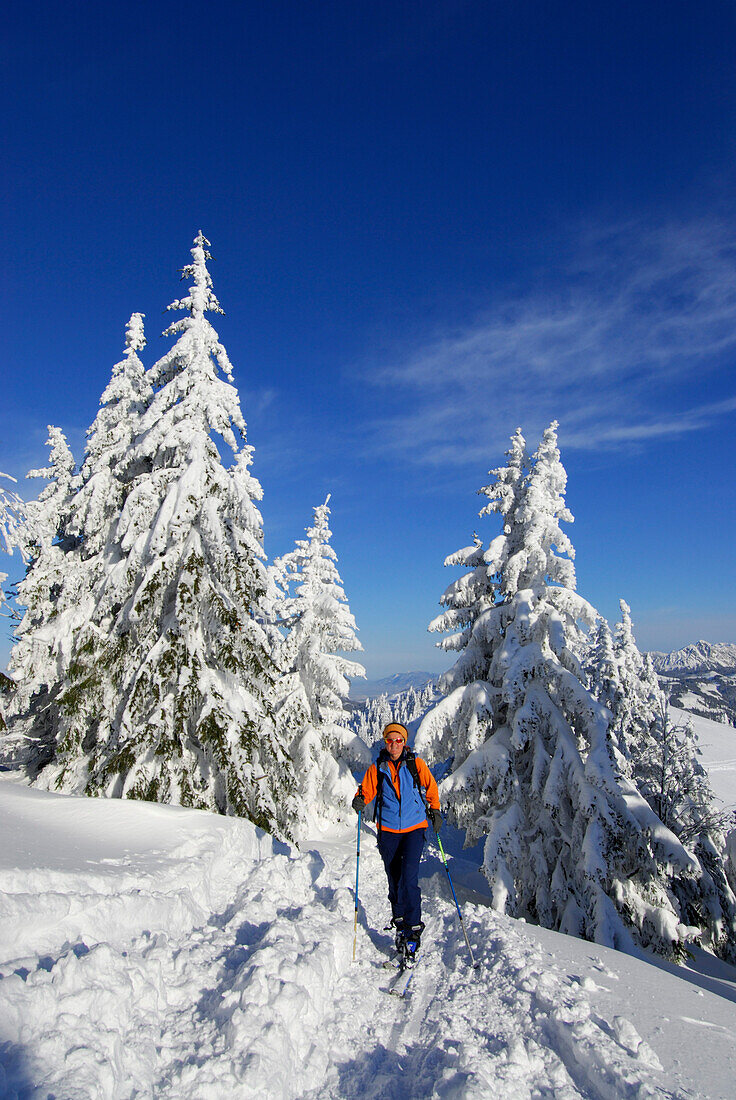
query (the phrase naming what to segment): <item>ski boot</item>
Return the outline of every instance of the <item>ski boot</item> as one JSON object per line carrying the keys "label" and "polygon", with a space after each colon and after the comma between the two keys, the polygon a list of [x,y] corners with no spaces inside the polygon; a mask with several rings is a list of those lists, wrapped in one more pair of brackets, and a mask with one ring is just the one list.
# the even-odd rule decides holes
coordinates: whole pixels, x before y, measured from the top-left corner
{"label": "ski boot", "polygon": [[407,968],[412,968],[421,943],[421,935],[425,927],[424,921],[419,923],[406,930],[403,937],[404,966]]}
{"label": "ski boot", "polygon": [[397,952],[403,954],[405,930],[403,917],[392,917],[389,923],[384,927],[384,931],[394,931],[394,945]]}

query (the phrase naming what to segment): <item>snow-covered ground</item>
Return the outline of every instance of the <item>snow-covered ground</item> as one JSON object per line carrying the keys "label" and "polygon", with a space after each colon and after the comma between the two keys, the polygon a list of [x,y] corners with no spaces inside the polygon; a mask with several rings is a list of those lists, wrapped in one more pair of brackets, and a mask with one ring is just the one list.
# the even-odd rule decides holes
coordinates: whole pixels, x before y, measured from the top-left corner
{"label": "snow-covered ground", "polygon": [[[722,724],[682,709],[671,707],[670,711],[672,722],[682,724],[688,720],[692,721],[700,746],[702,754],[701,760],[708,773],[711,785],[716,796],[722,804],[724,809],[736,809],[736,728],[726,724]],[[733,1094],[736,1096],[736,1085]]]}
{"label": "snow-covered ground", "polygon": [[357,961],[352,963],[356,829],[335,828],[298,853],[259,834],[247,823],[197,812],[138,803],[83,799],[37,792],[6,778],[0,784],[0,1096],[69,1099],[142,1097],[199,1098],[247,1097],[278,1098],[516,1098],[733,1097],[736,1093],[736,971],[700,953],[689,970],[651,963],[496,915],[487,906],[483,879],[457,849],[457,837],[447,830],[458,894],[479,968],[471,970],[443,867],[433,847],[423,861],[427,948],[406,1003],[386,995],[382,962],[389,943],[383,873],[369,825],[362,834]]}

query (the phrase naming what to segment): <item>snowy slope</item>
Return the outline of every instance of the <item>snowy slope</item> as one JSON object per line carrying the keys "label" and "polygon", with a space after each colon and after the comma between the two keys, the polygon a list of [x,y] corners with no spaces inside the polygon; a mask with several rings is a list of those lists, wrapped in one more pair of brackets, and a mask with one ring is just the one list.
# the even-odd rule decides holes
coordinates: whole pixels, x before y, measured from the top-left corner
{"label": "snowy slope", "polygon": [[736,1039],[734,972],[710,960],[712,976],[668,969],[498,916],[485,905],[482,882],[470,862],[453,861],[467,926],[481,966],[469,969],[444,871],[434,849],[423,862],[428,948],[406,1004],[382,993],[387,974],[378,966],[389,941],[380,928],[386,917],[383,874],[369,827],[363,831],[357,963],[352,962],[356,833],[350,828],[320,837],[302,855],[270,842],[245,822],[147,804],[78,799],[33,791],[5,780],[0,782],[0,826],[5,843],[0,854],[0,1096],[79,1098],[175,1097],[356,1098],[485,1097],[516,1098],[733,1097]]}
{"label": "snowy slope", "polygon": [[671,720],[677,724],[683,724],[688,720],[692,722],[697,735],[702,755],[701,762],[706,769],[715,794],[725,808],[736,808],[736,730],[733,726],[716,722],[682,709],[670,707]]}

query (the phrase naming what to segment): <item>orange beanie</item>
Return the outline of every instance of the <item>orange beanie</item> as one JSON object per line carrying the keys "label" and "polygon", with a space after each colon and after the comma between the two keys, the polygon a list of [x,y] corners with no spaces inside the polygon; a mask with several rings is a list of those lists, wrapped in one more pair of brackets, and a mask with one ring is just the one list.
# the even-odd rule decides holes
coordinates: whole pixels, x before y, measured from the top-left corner
{"label": "orange beanie", "polygon": [[408,742],[408,732],[405,726],[397,722],[391,722],[383,729],[383,738],[386,739],[389,734],[399,735],[406,742]]}

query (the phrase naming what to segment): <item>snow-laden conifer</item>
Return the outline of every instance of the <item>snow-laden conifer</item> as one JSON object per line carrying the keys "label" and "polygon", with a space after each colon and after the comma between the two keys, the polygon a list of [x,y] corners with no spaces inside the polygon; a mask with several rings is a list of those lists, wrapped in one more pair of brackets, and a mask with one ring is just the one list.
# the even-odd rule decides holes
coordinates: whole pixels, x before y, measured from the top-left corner
{"label": "snow-laden conifer", "polygon": [[[134,360],[142,341],[139,326],[129,328],[129,354],[111,384],[109,407],[128,407],[132,429],[119,517],[107,541],[105,573],[97,591],[95,618],[101,647],[90,630],[89,644],[80,651],[63,700],[65,726],[53,768],[47,769],[46,782],[70,790],[176,803],[244,816],[267,829],[290,836],[294,818],[294,771],[276,732],[268,703],[276,673],[259,615],[266,584],[262,544],[261,487],[251,473],[252,455],[228,356],[206,314],[221,311],[207,267],[208,243],[200,232],[182,277],[191,280],[188,294],[168,307],[186,314],[165,331],[178,339],[142,380]],[[106,417],[94,433],[101,446],[118,443]],[[230,465],[223,464],[216,441],[219,436],[234,455]],[[95,716],[88,705],[90,683],[94,684]],[[146,381],[155,391],[150,399]]]}
{"label": "snow-laden conifer", "polygon": [[605,707],[611,715],[610,726],[610,735],[617,752],[617,763],[620,770],[630,776],[631,770],[629,758],[628,741],[623,735],[621,717],[624,712],[629,713],[629,704],[624,698],[625,690],[619,672],[620,667],[616,657],[613,638],[609,624],[603,616],[599,616],[591,632],[590,644],[584,657],[585,679],[586,685],[595,699]]}
{"label": "snow-laden conifer", "polygon": [[[3,484],[0,480],[0,550],[10,555],[17,549],[22,550],[25,545],[21,532],[25,511],[25,504],[17,493]],[[4,610],[8,603],[5,587],[8,576],[4,571],[0,571],[0,616],[8,615]],[[9,692],[12,682],[4,673],[0,673],[0,691],[4,695]],[[0,706],[0,732],[6,729],[4,706]],[[0,479],[5,479],[15,483],[16,479],[8,474],[0,472]]]}
{"label": "snow-laden conifer", "polygon": [[71,505],[78,483],[74,459],[61,428],[49,425],[47,443],[50,451],[49,466],[29,471],[27,478],[43,478],[48,482],[37,498],[25,504],[25,523],[18,533],[20,548],[26,561],[26,574],[17,587],[17,603],[24,610],[15,631],[15,643],[11,652],[9,666],[13,683],[13,693],[9,711],[9,721],[15,742],[25,744],[23,760],[32,775],[51,758],[56,729],[58,695],[69,657],[69,636],[63,625],[65,613],[74,603],[78,580],[76,561],[77,542],[68,529]]}
{"label": "snow-laden conifer", "polygon": [[700,943],[725,958],[732,959],[736,950],[736,900],[725,873],[725,815],[719,811],[706,773],[698,758],[700,753],[692,723],[679,724],[671,720],[667,699],[659,687],[650,654],[642,656],[636,644],[629,605],[621,600],[622,619],[616,628],[614,643],[607,622],[601,617],[597,623],[585,663],[589,689],[610,714],[610,734],[617,749],[616,762],[621,772],[631,779],[663,824],[673,832],[697,862],[697,871],[672,878],[672,888],[685,924],[700,929]]}
{"label": "snow-laden conifer", "polygon": [[124,358],[113,367],[110,380],[100,399],[100,410],[88,431],[85,458],[80,471],[80,488],[73,500],[70,527],[80,542],[82,558],[87,561],[103,552],[116,527],[126,493],[135,473],[130,467],[135,460],[134,442],[141,427],[141,419],[152,400],[153,392],[138,353],[146,346],[142,313],[132,313],[126,328]]}
{"label": "snow-laden conifer", "polygon": [[367,699],[359,706],[354,707],[350,720],[352,728],[363,741],[370,745],[380,741],[385,726],[391,721],[397,721],[408,727],[422,717],[437,700],[437,691],[434,683],[431,681],[419,690],[411,685],[406,689],[389,697],[387,692]]}
{"label": "snow-laden conifer", "polygon": [[[63,733],[64,719],[55,711],[60,694],[75,686],[80,668],[79,653],[85,657],[97,676],[85,677],[85,703],[89,714],[97,716],[100,704],[96,690],[103,674],[96,664],[104,638],[96,613],[97,590],[110,560],[110,547],[129,479],[126,475],[134,436],[138,432],[141,414],[151,398],[151,389],[144,376],[144,368],[137,354],[145,345],[142,314],[133,314],[127,326],[125,358],[113,368],[111,380],[102,396],[100,410],[89,432],[85,458],[78,475],[74,475],[73,461],[60,430],[50,428],[51,467],[28,476],[49,476],[51,483],[36,502],[29,504],[28,540],[33,558],[27,581],[21,588],[21,597],[28,600],[34,576],[39,583],[50,566],[55,570],[52,588],[55,594],[53,615],[27,632],[25,621],[20,625],[18,645],[13,655],[20,703],[44,681],[54,700],[54,736],[50,743],[47,736],[43,761],[56,752],[53,742]],[[25,660],[26,636],[33,655],[32,661]],[[31,748],[35,740],[32,727],[25,735]],[[48,720],[43,721],[47,735]]]}
{"label": "snow-laden conifer", "polygon": [[[18,493],[8,487],[0,480],[0,550],[7,554],[12,554],[14,550],[23,548],[22,527],[25,515],[25,505]],[[15,477],[0,471],[0,478],[17,484]]]}
{"label": "snow-laden conifer", "polygon": [[[672,721],[669,705],[664,693],[660,691],[658,713],[647,734],[635,744],[632,754],[632,764],[635,781],[657,814],[699,861],[699,875],[695,878],[688,876],[674,880],[674,890],[687,922],[701,928],[700,944],[730,962],[736,962],[736,896],[727,876],[726,833],[733,815],[719,808],[706,771],[699,759],[701,752],[692,722],[688,719],[684,723]],[[655,675],[648,653],[644,660],[646,673],[650,679]]]}
{"label": "snow-laden conifer", "polygon": [[[77,757],[95,744],[98,730],[109,726],[106,704],[111,698],[103,657],[109,640],[110,618],[100,613],[99,599],[109,571],[121,557],[116,542],[118,520],[135,472],[131,470],[134,440],[140,430],[141,418],[153,395],[138,353],[146,346],[142,313],[133,313],[127,325],[124,358],[113,367],[110,380],[100,399],[100,410],[88,431],[85,455],[69,504],[66,525],[67,536],[73,541],[73,551],[65,557],[64,610],[54,623],[54,636],[64,655],[57,668],[59,712],[56,724],[54,755],[58,761]],[[54,771],[48,771],[47,783]]]}
{"label": "snow-laden conifer", "polygon": [[42,551],[57,543],[67,542],[67,527],[71,500],[76,487],[75,462],[63,431],[57,427],[49,424],[47,444],[50,450],[49,466],[29,471],[26,477],[46,479],[48,483],[37,499],[28,503],[26,509],[28,524],[28,533],[34,561],[38,560]]}
{"label": "snow-laden conifer", "polygon": [[[392,707],[389,703],[389,697],[385,692],[375,697],[364,700],[362,704],[354,709],[350,718],[351,727],[359,738],[369,746],[380,739],[383,730],[393,717]],[[404,721],[397,714],[396,721]]]}
{"label": "snow-laden conifer", "polygon": [[491,884],[494,907],[610,946],[629,947],[636,941],[665,953],[676,953],[686,933],[671,888],[671,874],[695,875],[697,863],[656,816],[632,783],[619,773],[609,732],[610,714],[584,686],[579,656],[598,613],[575,592],[574,550],[560,523],[573,521],[564,499],[566,480],[552,423],[527,468],[519,431],[513,439],[508,463],[484,491],[491,501],[484,511],[501,513],[503,530],[483,553],[480,541],[456,559],[470,566],[472,571],[448,589],[442,601],[452,610],[433,622],[433,629],[464,629],[451,642],[462,654],[444,681],[451,692],[422,720],[416,748],[436,760],[451,756],[451,771],[440,790],[452,821],[466,830],[467,845],[485,836],[483,869]]}
{"label": "snow-laden conifer", "polygon": [[591,642],[585,661],[588,685],[596,698],[613,714],[618,704],[618,697],[621,690],[619,682],[617,664],[614,651],[613,640],[609,624],[603,616],[599,616],[591,632]]}
{"label": "snow-laden conifer", "polygon": [[[0,480],[0,550],[10,555],[17,549],[23,551],[25,547],[25,540],[23,534],[23,522],[25,515],[25,505],[22,499],[15,491],[6,487]],[[4,585],[7,580],[7,574],[0,571],[0,614],[7,601]],[[16,479],[10,475],[0,472],[0,479],[6,479],[16,484]]]}
{"label": "snow-laden conifer", "polygon": [[613,727],[619,748],[627,760],[638,745],[648,740],[661,706],[661,692],[652,664],[643,658],[636,643],[630,608],[624,599],[620,600],[621,620],[616,626],[614,634],[614,652],[618,690],[613,709]]}
{"label": "snow-laden conifer", "polygon": [[[439,601],[447,609],[429,624],[430,631],[450,633],[437,644],[444,650],[461,652],[454,665],[440,678],[439,687],[445,696],[429,713],[421,725],[420,742],[424,752],[435,760],[452,759],[457,766],[491,735],[493,714],[486,677],[495,648],[494,640],[486,636],[485,625],[491,610],[502,597],[501,587],[513,585],[512,579],[522,566],[524,550],[516,515],[523,498],[523,488],[529,465],[525,439],[518,427],[506,453],[507,465],[490,471],[493,481],[478,491],[490,500],[480,511],[480,517],[497,512],[502,518],[502,531],[484,552],[482,540],[475,533],[473,544],[445,558],[445,566],[462,566],[469,570],[450,585]],[[512,560],[513,568],[503,567]]]}
{"label": "snow-laden conifer", "polygon": [[305,539],[297,540],[295,549],[274,562],[273,571],[280,583],[283,595],[276,607],[276,621],[286,631],[281,651],[282,673],[276,689],[276,719],[280,729],[288,731],[290,753],[296,769],[304,828],[312,813],[318,817],[331,817],[346,810],[355,788],[350,768],[364,768],[371,762],[367,747],[351,728],[349,713],[345,706],[351,679],[366,676],[363,666],[343,655],[362,650],[337,567],[337,556],[331,544],[329,494],[324,504],[314,509],[314,519]]}

